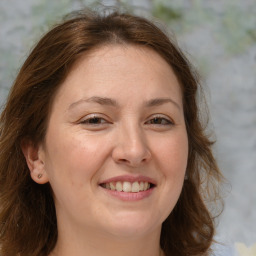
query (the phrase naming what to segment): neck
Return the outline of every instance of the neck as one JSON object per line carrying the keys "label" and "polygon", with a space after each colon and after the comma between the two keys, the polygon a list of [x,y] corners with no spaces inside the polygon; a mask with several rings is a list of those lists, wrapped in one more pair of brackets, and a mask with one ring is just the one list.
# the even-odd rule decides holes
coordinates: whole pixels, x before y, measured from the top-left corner
{"label": "neck", "polygon": [[55,248],[49,256],[68,256],[72,255],[81,256],[87,255],[100,256],[104,255],[105,256],[132,256],[164,256],[160,248],[160,234],[161,230],[157,230],[145,236],[139,237],[117,237],[110,235],[105,235],[101,233],[97,234],[96,232],[87,232],[88,235],[84,234],[73,233],[65,234],[61,233],[59,237]]}

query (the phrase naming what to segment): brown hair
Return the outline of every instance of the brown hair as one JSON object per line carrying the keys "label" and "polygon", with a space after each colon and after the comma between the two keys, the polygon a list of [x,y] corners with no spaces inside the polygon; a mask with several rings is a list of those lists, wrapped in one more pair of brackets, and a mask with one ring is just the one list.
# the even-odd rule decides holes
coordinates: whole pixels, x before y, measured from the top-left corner
{"label": "brown hair", "polygon": [[184,184],[183,189],[177,204],[167,219],[163,222],[161,237],[161,246],[166,255],[207,255],[214,236],[214,219],[209,212],[206,206],[209,195],[216,196],[216,184],[220,181],[221,176],[211,150],[212,143],[205,134],[205,129],[201,123],[196,99],[198,91],[198,81],[188,61],[179,49],[156,25],[143,18],[128,14],[121,14],[115,11],[106,15],[89,12],[80,12],[55,27],[44,36],[35,47],[23,65],[11,90],[0,119],[0,247],[0,254],[4,256],[47,256],[53,249],[57,240],[57,225],[55,209],[50,184],[40,185],[35,183],[32,179],[20,146],[25,137],[30,139],[35,145],[44,139],[46,133],[47,121],[54,95],[74,64],[80,56],[91,50],[106,44],[126,44],[141,45],[152,49],[162,56],[173,69],[180,83],[183,93],[183,103],[186,125],[189,141],[189,155],[187,171],[188,178]]}

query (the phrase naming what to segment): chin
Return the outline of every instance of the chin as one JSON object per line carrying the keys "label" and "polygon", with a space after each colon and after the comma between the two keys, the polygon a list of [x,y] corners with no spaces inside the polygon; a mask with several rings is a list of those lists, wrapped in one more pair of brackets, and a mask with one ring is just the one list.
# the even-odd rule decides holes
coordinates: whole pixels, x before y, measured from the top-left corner
{"label": "chin", "polygon": [[161,227],[162,223],[159,223],[151,219],[146,217],[145,214],[139,216],[135,214],[125,214],[127,215],[120,216],[115,218],[114,222],[110,223],[109,224],[108,231],[113,235],[117,236],[121,238],[136,238],[145,236],[149,234],[157,229],[161,230]]}

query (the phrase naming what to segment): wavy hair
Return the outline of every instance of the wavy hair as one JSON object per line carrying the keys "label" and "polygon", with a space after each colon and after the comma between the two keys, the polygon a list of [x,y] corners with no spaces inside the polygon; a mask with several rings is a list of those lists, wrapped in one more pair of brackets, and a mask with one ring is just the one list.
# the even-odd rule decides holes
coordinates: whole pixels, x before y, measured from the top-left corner
{"label": "wavy hair", "polygon": [[158,26],[144,18],[114,11],[106,14],[100,14],[95,12],[81,11],[67,18],[44,35],[32,51],[21,68],[14,83],[0,118],[0,254],[4,256],[47,256],[53,249],[58,238],[56,213],[50,184],[39,185],[32,180],[24,157],[21,148],[22,141],[27,138],[36,144],[44,140],[47,128],[47,123],[53,100],[58,89],[79,57],[96,48],[105,45],[127,44],[138,45],[153,49],[171,66],[179,81],[183,95],[183,107],[189,143],[189,153],[187,169],[187,178],[184,183],[181,194],[176,206],[162,225],[160,244],[166,256],[173,255],[189,256],[202,255],[208,255],[214,234],[214,217],[206,206],[217,194],[217,185],[222,178],[211,149],[213,143],[205,133],[205,126],[201,119],[197,99],[198,92],[200,88],[197,76],[186,57],[176,45]]}

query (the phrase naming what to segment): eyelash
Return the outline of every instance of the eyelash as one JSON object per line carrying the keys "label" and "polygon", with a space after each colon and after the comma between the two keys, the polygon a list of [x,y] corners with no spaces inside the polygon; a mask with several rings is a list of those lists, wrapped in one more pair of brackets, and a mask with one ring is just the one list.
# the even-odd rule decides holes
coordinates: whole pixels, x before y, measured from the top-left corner
{"label": "eyelash", "polygon": [[[153,119],[152,117],[149,121],[145,122],[153,125],[162,126],[174,125],[174,122],[171,120],[162,116],[160,116],[156,115],[158,116],[153,116]],[[159,122],[160,119],[161,122],[164,121],[164,125],[163,123],[158,123]],[[151,123],[155,121],[156,121],[157,123]]]}
{"label": "eyelash", "polygon": [[[101,125],[106,123],[110,123],[103,118],[99,116],[95,115],[92,115],[94,116],[88,117],[88,118],[83,120],[80,122],[81,124],[96,125]],[[99,119],[100,120],[105,122],[102,122],[98,123]],[[91,121],[95,121],[97,122],[93,122]]]}
{"label": "eyelash", "polygon": [[[148,125],[161,126],[170,126],[174,125],[174,122],[171,120],[165,117],[161,116],[154,116],[150,119],[144,123]],[[103,118],[97,115],[92,115],[94,116],[90,116],[85,119],[84,119],[79,123],[81,124],[93,126],[98,126],[110,123],[110,122]],[[159,122],[160,120],[160,124]],[[157,123],[154,123],[155,122]]]}

